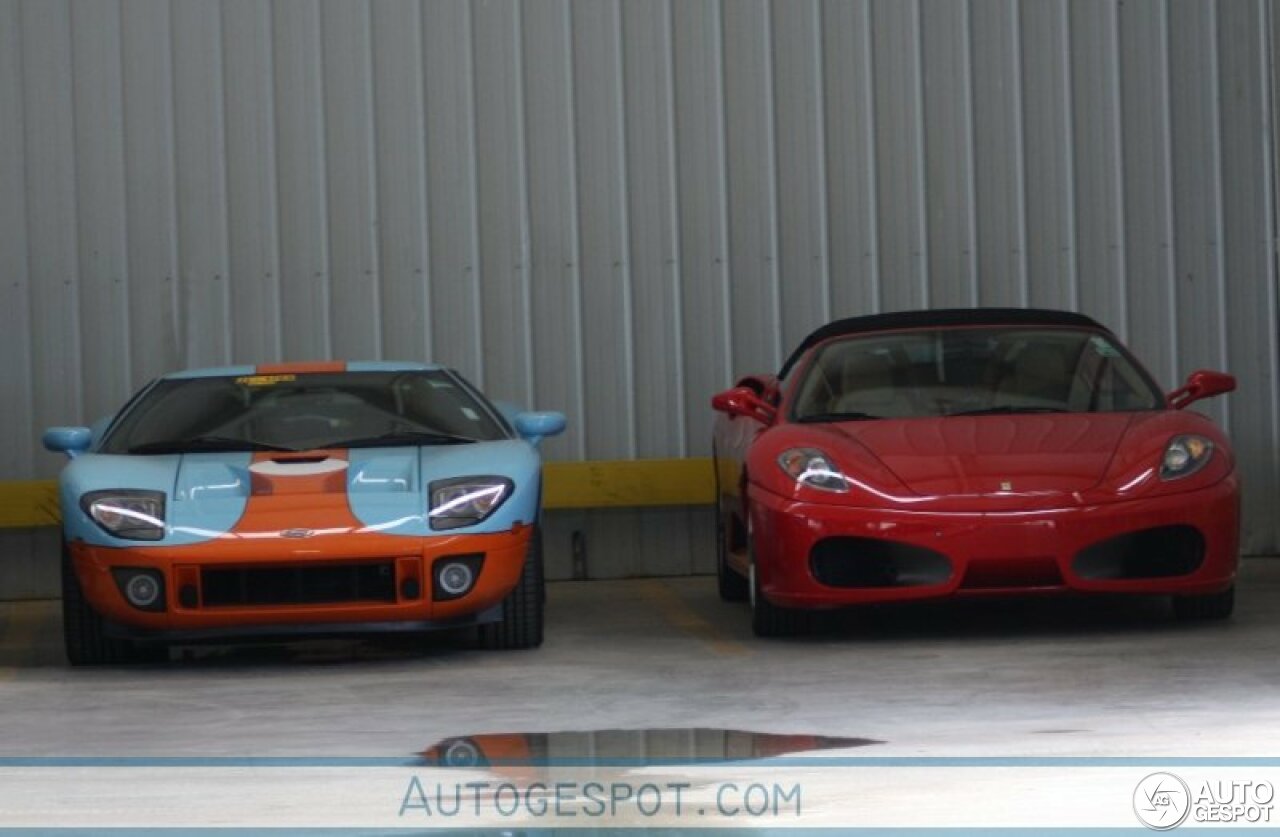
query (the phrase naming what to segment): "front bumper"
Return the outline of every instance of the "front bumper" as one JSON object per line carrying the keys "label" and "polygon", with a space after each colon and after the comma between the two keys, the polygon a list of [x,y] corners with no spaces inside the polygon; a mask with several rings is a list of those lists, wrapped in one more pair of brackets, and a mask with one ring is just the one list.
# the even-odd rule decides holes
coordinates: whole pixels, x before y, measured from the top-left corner
{"label": "front bumper", "polygon": [[[78,541],[69,544],[72,565],[89,605],[120,633],[137,636],[153,635],[174,639],[271,633],[292,634],[307,628],[339,633],[344,626],[380,629],[455,626],[499,619],[502,601],[520,580],[532,527],[519,524],[506,533],[412,537],[372,534],[322,536],[296,541],[280,538],[249,541],[216,539],[202,544],[167,547],[162,545],[121,548],[92,546]],[[116,578],[120,569],[142,569],[159,573],[164,583],[163,610],[141,610],[127,601]],[[466,556],[479,567],[473,586],[460,597],[437,600],[433,567],[437,561]],[[344,587],[340,580],[349,574],[354,587]],[[308,580],[313,572],[321,581]]]}
{"label": "front bumper", "polygon": [[[796,502],[751,485],[750,498],[753,549],[761,592],[774,604],[787,607],[835,607],[840,605],[972,595],[1069,592],[1155,594],[1205,594],[1223,591],[1234,582],[1238,563],[1239,517],[1238,485],[1234,475],[1208,488],[1150,499],[1035,511],[957,512],[882,510]],[[1109,577],[1086,569],[1080,553],[1124,535],[1150,530],[1184,532],[1193,540],[1202,539],[1202,550],[1190,571],[1134,577],[1133,572]],[[877,582],[873,573],[844,572],[858,583],[845,587],[821,582],[815,574],[815,546],[826,543],[819,551],[825,571],[840,561],[857,562],[863,553],[857,548],[833,549],[831,544],[852,544],[911,555],[913,578]],[[1141,566],[1158,564],[1160,556],[1148,556]],[[941,557],[930,562],[925,553]]]}

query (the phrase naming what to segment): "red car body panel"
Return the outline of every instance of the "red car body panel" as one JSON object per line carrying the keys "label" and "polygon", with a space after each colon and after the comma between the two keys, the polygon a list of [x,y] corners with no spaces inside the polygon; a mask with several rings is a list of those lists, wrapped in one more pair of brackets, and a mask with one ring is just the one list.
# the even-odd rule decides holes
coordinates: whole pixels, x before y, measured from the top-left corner
{"label": "red car body panel", "polygon": [[[1238,540],[1238,488],[1234,476],[1206,489],[1188,494],[1102,505],[1090,505],[1033,511],[925,512],[857,508],[797,502],[753,486],[750,491],[751,513],[761,591],[777,604],[790,607],[812,607],[940,597],[959,594],[1087,592],[1197,594],[1218,592],[1230,586],[1236,576]],[[920,586],[847,589],[829,587],[816,581],[804,557],[823,537],[860,535],[927,547],[945,554],[953,564],[950,576],[944,583]],[[1084,548],[1127,532],[1171,524],[1189,524],[1200,530],[1206,541],[1206,560],[1192,575],[1157,579],[1089,580],[1072,570],[1072,559]]]}
{"label": "red car body panel", "polygon": [[[1238,571],[1239,487],[1228,438],[1211,420],[1197,413],[1169,408],[1121,412],[1077,412],[928,417],[804,423],[789,420],[805,368],[830,338],[812,342],[787,364],[793,371],[779,383],[772,375],[741,379],[777,416],[763,420],[721,409],[713,430],[720,513],[728,539],[727,566],[745,577],[752,566],[746,540],[753,549],[758,591],[776,606],[809,608],[973,594],[1090,592],[1200,595],[1230,589]],[[816,579],[811,560],[816,545],[825,539],[853,537],[924,548],[947,557],[951,572],[934,583],[903,586],[831,586]],[[1074,562],[1083,551],[1116,537],[1148,529],[1174,525],[1192,527],[1204,541],[1204,559],[1192,573],[1145,578],[1094,578],[1077,572]],[[795,448],[815,448],[834,458],[853,487],[841,495],[798,483],[778,466],[778,456]],[[1159,477],[1159,463],[1171,439],[1182,434],[1195,434],[1213,442],[1213,456],[1200,471],[1168,482]]]}

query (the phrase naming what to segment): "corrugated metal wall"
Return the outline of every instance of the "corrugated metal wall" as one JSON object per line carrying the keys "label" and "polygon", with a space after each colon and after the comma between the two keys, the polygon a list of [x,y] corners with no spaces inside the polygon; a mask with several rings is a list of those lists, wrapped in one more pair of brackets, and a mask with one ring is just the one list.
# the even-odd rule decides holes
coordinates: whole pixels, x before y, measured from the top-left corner
{"label": "corrugated metal wall", "polygon": [[[58,462],[36,448],[41,426],[99,416],[154,374],[177,366],[305,358],[432,358],[456,366],[496,397],[567,411],[572,429],[547,449],[554,458],[704,455],[709,431],[708,395],[745,370],[771,369],[804,332],[833,316],[930,305],[1023,304],[1080,308],[1115,327],[1170,387],[1193,367],[1225,367],[1240,376],[1240,393],[1209,408],[1229,423],[1247,471],[1247,548],[1280,550],[1280,384],[1274,263],[1268,5],[1265,1],[963,0],[320,0],[0,0],[0,402],[0,479],[51,475]],[[598,574],[707,567],[707,531],[693,512],[565,515],[561,532],[582,527]]]}

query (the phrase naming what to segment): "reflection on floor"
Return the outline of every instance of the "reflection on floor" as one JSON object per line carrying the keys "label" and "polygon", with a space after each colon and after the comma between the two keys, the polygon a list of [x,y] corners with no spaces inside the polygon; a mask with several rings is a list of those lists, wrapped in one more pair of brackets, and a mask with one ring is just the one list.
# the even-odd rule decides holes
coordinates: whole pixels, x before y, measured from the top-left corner
{"label": "reflection on floor", "polygon": [[443,739],[423,751],[424,764],[454,767],[464,767],[503,764],[517,765],[564,762],[614,764],[629,762],[673,764],[694,763],[737,762],[874,745],[882,742],[864,738],[841,738],[818,735],[776,734],[723,729],[691,728],[634,730],[612,729],[607,730],[485,734]]}

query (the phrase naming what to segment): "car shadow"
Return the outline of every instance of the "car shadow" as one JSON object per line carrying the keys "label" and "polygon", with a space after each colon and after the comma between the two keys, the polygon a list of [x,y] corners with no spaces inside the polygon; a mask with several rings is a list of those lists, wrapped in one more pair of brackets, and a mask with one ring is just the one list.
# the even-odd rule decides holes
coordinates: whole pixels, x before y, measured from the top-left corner
{"label": "car shadow", "polygon": [[1174,619],[1168,597],[1148,596],[1098,596],[1028,597],[969,599],[875,605],[811,613],[788,641],[802,642],[825,641],[869,642],[907,640],[953,641],[958,642],[997,638],[1005,641],[1156,635],[1175,633],[1231,630],[1232,622],[1185,622]]}
{"label": "car shadow", "polygon": [[[464,655],[484,653],[475,649],[471,636],[461,630],[418,633],[398,633],[373,636],[250,641],[234,644],[171,645],[166,655],[132,663],[71,669],[78,672],[106,671],[223,670],[292,667],[302,668],[347,665],[383,665],[414,661],[454,660]],[[55,602],[33,602],[5,607],[0,619],[0,680],[5,670],[70,669],[64,654],[60,613]]]}
{"label": "car shadow", "polygon": [[231,645],[177,645],[169,647],[169,660],[148,664],[157,668],[178,667],[185,669],[249,669],[261,667],[319,667],[393,663],[434,659],[443,660],[473,652],[468,639],[441,633],[407,634],[376,637],[317,639],[253,642]]}

